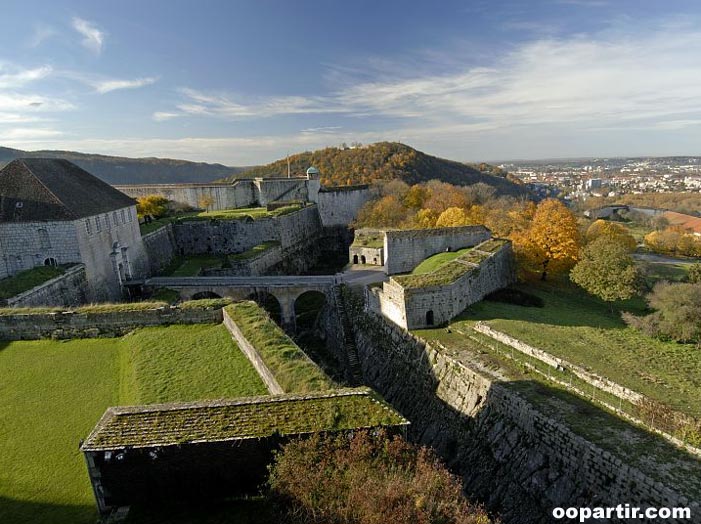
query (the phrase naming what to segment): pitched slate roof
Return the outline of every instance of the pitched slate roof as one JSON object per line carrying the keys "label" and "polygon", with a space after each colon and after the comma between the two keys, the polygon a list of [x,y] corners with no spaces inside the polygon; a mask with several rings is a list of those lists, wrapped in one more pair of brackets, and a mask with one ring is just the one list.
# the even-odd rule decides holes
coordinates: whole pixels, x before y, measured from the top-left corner
{"label": "pitched slate roof", "polygon": [[43,158],[25,158],[12,161],[0,171],[0,222],[15,222],[71,220],[99,214],[134,205],[134,200],[67,160]]}
{"label": "pitched slate roof", "polygon": [[254,397],[226,400],[116,407],[109,408],[82,445],[82,451],[95,451],[131,447],[135,448],[265,438],[277,434],[285,436],[366,428],[398,426],[408,425],[408,421],[368,388],[350,388],[324,392]]}

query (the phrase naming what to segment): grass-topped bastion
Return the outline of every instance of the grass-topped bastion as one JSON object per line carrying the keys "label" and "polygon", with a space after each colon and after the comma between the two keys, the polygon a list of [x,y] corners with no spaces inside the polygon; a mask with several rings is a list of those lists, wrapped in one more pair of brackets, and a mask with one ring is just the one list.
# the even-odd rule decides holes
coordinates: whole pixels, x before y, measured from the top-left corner
{"label": "grass-topped bastion", "polygon": [[368,305],[371,309],[380,313],[401,327],[411,329],[443,324],[462,312],[468,306],[482,299],[485,295],[508,285],[514,281],[513,258],[510,241],[502,239],[488,239],[474,247],[460,250],[456,252],[445,252],[431,256],[416,266],[411,274],[393,276],[380,288],[370,288],[367,295]]}
{"label": "grass-topped bastion", "polygon": [[271,209],[264,207],[239,208],[222,210],[182,213],[157,219],[140,225],[142,235],[148,234],[170,223],[181,221],[224,220],[256,220],[264,218],[271,218],[285,215],[299,210],[304,206],[300,203],[289,203],[291,204]]}

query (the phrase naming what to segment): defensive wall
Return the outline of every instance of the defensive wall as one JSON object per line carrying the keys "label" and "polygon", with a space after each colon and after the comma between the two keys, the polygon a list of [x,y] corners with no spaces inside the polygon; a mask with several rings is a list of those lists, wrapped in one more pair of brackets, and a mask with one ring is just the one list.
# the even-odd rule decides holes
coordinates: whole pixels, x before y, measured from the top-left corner
{"label": "defensive wall", "polygon": [[170,223],[152,232],[142,236],[143,241],[149,263],[149,274],[153,275],[158,273],[169,265],[177,253],[177,246],[175,238],[173,224]]}
{"label": "defensive wall", "polygon": [[693,515],[698,515],[701,509],[692,487],[684,483],[664,483],[628,463],[615,453],[574,433],[565,425],[557,412],[546,411],[506,384],[503,376],[478,364],[471,356],[429,344],[387,321],[377,314],[363,310],[361,300],[346,296],[364,383],[375,389],[411,422],[408,432],[410,439],[432,447],[462,476],[468,495],[483,501],[511,524],[544,524],[552,522],[551,512],[554,507],[584,507],[615,506],[623,502],[643,507],[690,507]]}
{"label": "defensive wall", "polygon": [[490,238],[492,233],[485,227],[481,225],[467,226],[440,228],[412,230],[392,230],[386,231],[384,246],[385,266],[387,275],[410,272],[424,260],[429,257],[438,253],[472,247]]}
{"label": "defensive wall", "polygon": [[196,208],[207,207],[208,210],[221,210],[257,206],[266,206],[275,202],[284,202],[297,201],[318,203],[322,223],[326,226],[349,225],[356,216],[358,211],[371,197],[368,186],[355,186],[322,188],[318,179],[303,177],[283,178],[279,176],[269,178],[239,179],[230,184],[166,184],[144,185],[118,185],[114,187],[131,197],[136,198],[154,194]]}
{"label": "defensive wall", "polygon": [[178,324],[222,323],[222,306],[201,308],[188,306],[161,306],[148,309],[138,308],[130,309],[119,304],[113,307],[101,306],[92,311],[88,308],[75,310],[42,312],[36,312],[19,310],[15,313],[5,310],[0,314],[0,340],[32,340],[48,338],[59,339],[105,337],[121,336],[142,327]]}
{"label": "defensive wall", "polygon": [[33,307],[48,304],[54,304],[60,306],[75,306],[85,303],[88,292],[88,285],[85,267],[81,263],[68,268],[63,274],[49,280],[24,292],[5,300],[0,300],[0,307]]}
{"label": "defensive wall", "polygon": [[408,329],[413,329],[443,324],[455,317],[470,305],[479,301],[489,293],[507,286],[515,281],[513,255],[510,242],[505,240],[491,239],[478,245],[468,252],[440,267],[432,273],[417,275],[394,276],[380,288],[372,287],[367,290],[366,299],[370,308],[386,317],[399,326]]}

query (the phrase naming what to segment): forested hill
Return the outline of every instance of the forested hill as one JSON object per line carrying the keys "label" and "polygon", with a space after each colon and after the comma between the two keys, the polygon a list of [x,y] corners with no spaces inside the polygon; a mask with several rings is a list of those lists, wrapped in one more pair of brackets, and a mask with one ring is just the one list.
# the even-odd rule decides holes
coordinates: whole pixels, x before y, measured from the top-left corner
{"label": "forested hill", "polygon": [[187,182],[204,183],[220,178],[228,177],[247,168],[230,167],[219,164],[199,163],[180,160],[155,158],[130,158],[89,154],[67,151],[25,151],[0,147],[0,167],[19,157],[43,157],[67,159],[94,175],[108,183],[117,185],[124,184],[183,183]]}
{"label": "forested hill", "polygon": [[[350,148],[331,147],[311,152],[306,152],[290,156],[291,174],[302,175],[310,165],[320,169],[322,183],[329,186],[368,183],[378,180],[400,179],[410,184],[436,179],[457,185],[465,185],[481,182],[494,186],[503,194],[514,194],[526,192],[523,186],[513,181],[499,168],[487,164],[471,165],[430,156],[403,144],[391,142],[382,142],[374,144]],[[282,159],[267,165],[256,167],[229,178],[263,177],[285,175],[287,171],[287,159]]]}

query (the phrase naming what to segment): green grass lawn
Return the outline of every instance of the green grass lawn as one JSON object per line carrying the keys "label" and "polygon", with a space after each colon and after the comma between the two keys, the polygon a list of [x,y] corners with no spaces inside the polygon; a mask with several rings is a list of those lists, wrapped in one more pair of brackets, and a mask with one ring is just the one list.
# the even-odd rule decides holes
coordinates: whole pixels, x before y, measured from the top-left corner
{"label": "green grass lawn", "polygon": [[470,250],[470,248],[465,248],[457,251],[445,252],[437,254],[427,258],[416,267],[411,273],[416,275],[421,274],[429,273],[434,271],[444,264],[453,260]]}
{"label": "green grass lawn", "polygon": [[688,277],[689,264],[677,263],[639,262],[638,264],[644,274],[647,283],[651,285],[659,281],[664,280],[675,282],[683,281]]}
{"label": "green grass lawn", "polygon": [[695,416],[701,416],[701,351],[693,345],[659,341],[627,327],[620,318],[620,311],[627,310],[641,315],[645,304],[639,299],[616,304],[612,315],[607,304],[588,295],[574,286],[528,285],[521,288],[540,297],[546,302],[544,308],[526,307],[497,302],[484,301],[472,306],[469,311],[456,318],[455,322],[469,327],[477,320],[483,320],[493,327],[528,343],[587,368],[612,380],[679,410]]}
{"label": "green grass lawn", "polygon": [[82,455],[78,450],[80,438],[85,438],[107,407],[141,401],[191,400],[265,394],[265,389],[245,357],[236,347],[222,326],[202,325],[142,329],[122,338],[84,339],[80,340],[0,342],[0,496],[0,522],[16,524],[94,524],[97,517],[92,493]]}
{"label": "green grass lawn", "polygon": [[31,289],[51,279],[61,275],[66,272],[66,267],[58,266],[37,266],[37,267],[24,271],[18,273],[12,276],[0,280],[0,300],[7,299]]}
{"label": "green grass lawn", "polygon": [[163,276],[185,277],[192,276],[197,276],[202,269],[209,268],[214,268],[221,267],[224,262],[224,256],[202,255],[190,255],[186,257],[179,256],[174,258],[172,263],[162,273]]}

